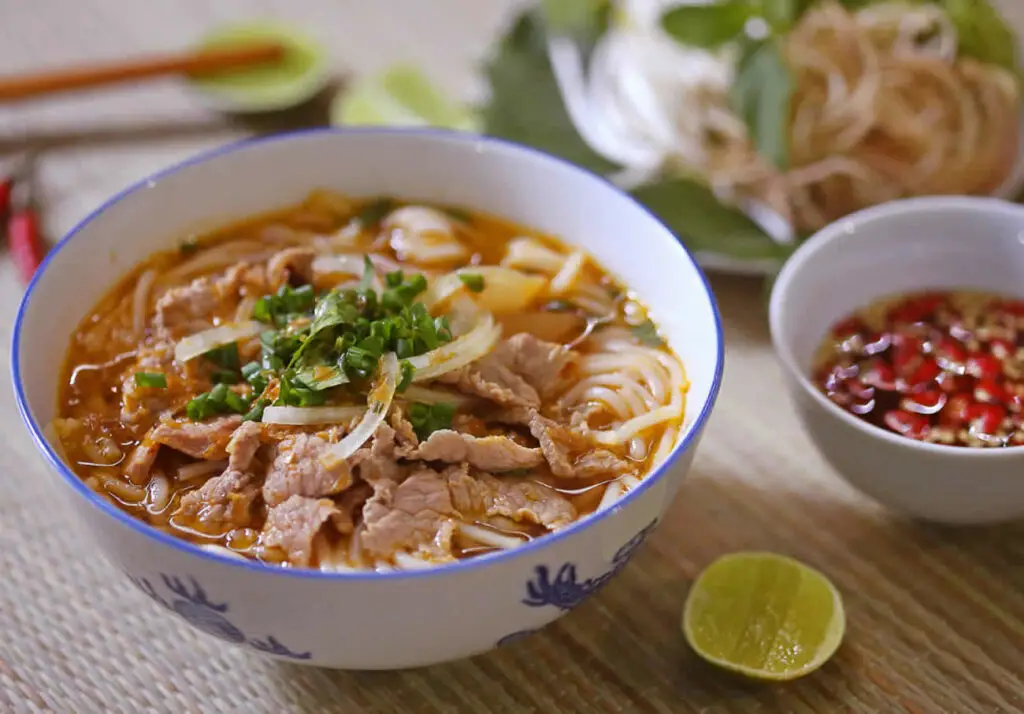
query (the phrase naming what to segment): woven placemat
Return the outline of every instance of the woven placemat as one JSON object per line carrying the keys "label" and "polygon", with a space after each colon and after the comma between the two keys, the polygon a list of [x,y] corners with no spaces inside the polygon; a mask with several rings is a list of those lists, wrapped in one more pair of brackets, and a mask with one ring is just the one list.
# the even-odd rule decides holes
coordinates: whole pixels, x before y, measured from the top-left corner
{"label": "woven placemat", "polygon": [[[849,489],[820,458],[794,420],[766,334],[760,282],[721,278],[713,282],[726,319],[728,354],[724,387],[691,475],[658,531],[607,588],[550,628],[497,652],[449,665],[397,673],[343,673],[279,664],[196,633],[145,598],[95,552],[57,493],[16,414],[9,379],[0,377],[0,713],[187,712],[394,712],[414,714],[461,712],[660,712],[894,712],[959,714],[1024,711],[1024,524],[986,529],[943,529],[900,521]],[[27,5],[5,15],[0,27],[0,61],[5,71],[80,57],[110,57],[178,46],[214,22],[251,15],[286,16],[331,40],[340,63],[361,72],[400,58],[422,62],[454,88],[468,82],[468,62],[488,45],[491,30],[517,0],[376,0],[372,3],[329,0],[177,0],[173,3],[49,0]],[[677,626],[689,582],[717,555],[739,549],[767,549],[793,555],[827,572],[844,594],[849,621],[847,639],[835,658],[819,672],[794,684],[769,687],[747,684],[709,668],[688,651]],[[170,82],[137,90],[0,109],[0,152],[38,141],[50,147],[41,164],[47,227],[54,236],[66,230],[108,195],[160,166],[239,135]],[[0,373],[7,374],[11,326],[21,290],[6,254],[0,249]]]}

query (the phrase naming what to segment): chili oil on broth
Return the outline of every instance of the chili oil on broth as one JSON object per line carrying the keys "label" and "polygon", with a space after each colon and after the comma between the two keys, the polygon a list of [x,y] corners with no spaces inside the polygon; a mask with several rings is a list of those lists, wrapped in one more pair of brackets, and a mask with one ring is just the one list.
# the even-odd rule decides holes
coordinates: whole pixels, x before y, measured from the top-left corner
{"label": "chili oil on broth", "polygon": [[[607,505],[638,484],[653,464],[668,455],[682,427],[687,384],[683,367],[660,339],[641,304],[587,255],[503,219],[481,213],[441,207],[463,251],[424,262],[417,256],[432,249],[427,240],[418,246],[395,238],[400,229],[382,230],[380,221],[406,205],[389,199],[354,200],[325,191],[315,191],[300,205],[239,221],[206,234],[188,237],[173,249],[157,253],[130,272],[92,309],[73,334],[65,360],[56,428],[65,457],[74,472],[95,491],[135,517],[177,537],[238,556],[289,566],[282,549],[265,545],[262,534],[268,510],[258,495],[246,526],[213,532],[174,516],[184,497],[224,470],[226,462],[195,459],[166,446],[160,449],[144,482],[134,483],[125,471],[126,464],[162,415],[183,420],[190,402],[215,389],[220,367],[204,357],[170,364],[160,396],[166,407],[151,412],[143,402],[130,420],[122,412],[125,384],[146,367],[140,362],[167,340],[154,327],[155,305],[161,295],[199,280],[219,278],[241,263],[265,264],[285,249],[312,246],[320,255],[370,255],[384,266],[426,275],[431,289],[453,271],[505,266],[535,277],[544,284],[520,309],[496,312],[494,318],[506,337],[524,332],[545,341],[569,346],[580,355],[575,371],[559,399],[541,406],[544,415],[576,413],[597,433],[608,434],[626,423],[632,432],[620,443],[597,443],[632,465],[627,475],[601,474],[581,479],[557,477],[545,463],[517,476],[564,496],[581,517]],[[495,515],[462,524],[454,530],[452,555],[462,559],[509,547],[549,533],[544,525]],[[351,537],[326,529],[316,539],[310,566],[325,569],[423,567],[405,552],[385,562],[373,562],[359,554],[359,524]],[[261,295],[242,286],[236,295],[225,295],[206,314],[212,326],[224,326],[248,319]],[[307,426],[263,425],[264,442],[299,433],[316,434],[335,444],[359,419],[345,424]],[[478,418],[477,436],[501,434],[524,446],[536,447],[536,440],[525,426],[486,423]],[[354,281],[350,274],[314,273],[312,287],[319,294]],[[260,338],[248,337],[237,342],[240,364],[261,359]],[[266,473],[274,454],[266,443],[257,453],[253,472]],[[491,408],[476,399],[469,409],[469,417]],[[334,390],[357,401],[360,397],[347,384]],[[464,289],[451,300],[474,296]],[[396,394],[396,401],[408,410],[409,402]]]}

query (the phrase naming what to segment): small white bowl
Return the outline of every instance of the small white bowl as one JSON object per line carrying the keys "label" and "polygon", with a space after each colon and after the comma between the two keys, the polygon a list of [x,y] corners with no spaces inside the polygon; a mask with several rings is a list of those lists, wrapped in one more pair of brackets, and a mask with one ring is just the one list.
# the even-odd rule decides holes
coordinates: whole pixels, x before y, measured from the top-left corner
{"label": "small white bowl", "polygon": [[[390,669],[425,665],[480,653],[547,624],[574,607],[616,574],[659,521],[687,472],[719,388],[723,363],[723,340],[718,314],[705,277],[673,234],[630,197],[607,182],[564,161],[502,141],[436,130],[357,129],[312,131],[245,142],[198,157],[129,188],[88,217],[51,252],[29,287],[14,325],[12,373],[17,403],[32,437],[99,550],[152,599],[198,629],[233,643],[296,662],[351,669]],[[329,573],[281,568],[218,556],[150,527],[101,499],[66,467],[43,432],[55,415],[59,375],[70,336],[83,316],[126,271],[153,252],[170,247],[193,230],[296,203],[317,186],[363,196],[382,194],[462,206],[505,216],[585,248],[639,294],[686,367],[690,384],[683,432],[668,459],[613,507],[519,548],[424,571]]]}
{"label": "small white bowl", "polygon": [[774,347],[782,363],[788,387],[803,424],[824,456],[849,483],[891,508],[922,519],[953,524],[976,524],[1006,521],[1024,516],[1024,447],[978,449],[924,443],[905,438],[862,421],[832,403],[814,385],[809,377],[814,352],[834,323],[884,295],[931,289],[975,288],[1024,298],[1024,207],[992,198],[930,197],[895,202],[861,211],[822,229],[799,248],[782,269],[774,285],[770,305],[770,325]]}

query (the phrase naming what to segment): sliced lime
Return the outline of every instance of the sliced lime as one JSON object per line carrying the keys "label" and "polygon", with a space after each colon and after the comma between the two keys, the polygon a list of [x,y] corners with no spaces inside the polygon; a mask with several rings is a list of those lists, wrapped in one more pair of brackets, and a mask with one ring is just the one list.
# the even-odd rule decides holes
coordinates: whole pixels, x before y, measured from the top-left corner
{"label": "sliced lime", "polygon": [[282,24],[267,22],[250,22],[219,28],[206,36],[197,44],[200,49],[223,48],[242,45],[256,41],[276,41],[285,47],[285,53],[280,62],[191,77],[191,83],[220,108],[229,111],[248,112],[275,111],[299,105],[309,100],[324,88],[329,78],[325,54],[322,49],[311,37],[296,29]]}
{"label": "sliced lime", "polygon": [[367,77],[357,81],[335,99],[331,108],[331,124],[339,125],[432,126],[473,132],[479,127],[478,119],[470,108],[448,98],[417,68],[405,65],[395,65],[379,75]]}
{"label": "sliced lime", "polygon": [[753,678],[767,680],[791,680],[814,671],[827,661],[839,647],[845,631],[845,615],[840,595],[830,581],[819,572],[790,558],[770,553],[736,553],[721,557],[701,573],[688,595],[683,614],[683,631],[690,646],[703,658],[711,663]]}

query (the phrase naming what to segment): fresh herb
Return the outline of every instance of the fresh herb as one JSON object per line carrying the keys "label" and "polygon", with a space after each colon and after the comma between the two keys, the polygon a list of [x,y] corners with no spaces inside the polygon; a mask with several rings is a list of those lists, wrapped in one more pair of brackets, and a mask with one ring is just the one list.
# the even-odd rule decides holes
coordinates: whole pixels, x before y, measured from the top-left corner
{"label": "fresh herb", "polygon": [[208,392],[199,395],[188,402],[186,406],[186,414],[191,421],[203,421],[214,416],[224,414],[246,414],[251,408],[250,400],[229,389],[226,384],[217,384]]}
{"label": "fresh herb", "polygon": [[234,384],[240,381],[240,362],[237,343],[230,343],[206,352],[203,356],[218,368],[211,375],[211,381],[215,383]]}
{"label": "fresh herb", "polygon": [[252,386],[254,394],[262,394],[268,386],[272,374],[264,371],[261,364],[257,362],[250,362],[241,368],[241,377]]}
{"label": "fresh herb", "polygon": [[409,405],[408,414],[409,421],[420,440],[426,440],[435,430],[450,429],[455,412],[455,404],[440,402],[431,405],[417,402]]}
{"label": "fresh herb", "polygon": [[721,0],[715,3],[696,5],[680,5],[672,8],[662,16],[661,23],[664,30],[680,43],[697,47],[713,49],[732,41],[742,34],[748,21],[758,14],[758,4],[749,0]]}
{"label": "fresh herb", "polygon": [[586,54],[609,25],[609,15],[612,9],[612,3],[608,0],[541,0],[540,13],[547,31],[553,34],[568,36],[583,47]]}
{"label": "fresh herb", "polygon": [[656,347],[661,347],[666,345],[659,335],[656,326],[648,319],[641,323],[632,327],[632,332],[634,336],[647,346]]}
{"label": "fresh herb", "polygon": [[996,9],[987,0],[938,0],[938,4],[946,11],[957,31],[959,53],[973,58],[979,61],[1000,66],[1019,75],[1021,66],[1018,54],[1018,37]]}
{"label": "fresh herb", "polygon": [[243,421],[253,421],[258,422],[262,420],[265,408],[271,403],[266,399],[257,399],[249,411],[244,414]]}
{"label": "fresh herb", "polygon": [[382,197],[370,201],[364,205],[362,209],[357,213],[356,219],[364,229],[371,229],[381,222],[385,216],[391,212],[396,206],[396,202],[391,197]]}
{"label": "fresh herb", "polygon": [[165,373],[155,372],[137,372],[135,375],[135,382],[139,387],[150,388],[167,388],[167,381]]}
{"label": "fresh herb", "polygon": [[485,285],[483,276],[477,273],[457,273],[460,280],[471,292],[478,293],[483,292]]}
{"label": "fresh herb", "polygon": [[195,238],[189,238],[182,241],[179,245],[179,253],[182,255],[191,255],[198,251],[199,247],[198,243]]}
{"label": "fresh herb", "polygon": [[296,379],[294,373],[287,371],[281,375],[280,380],[278,397],[274,404],[280,406],[295,406],[300,407],[319,406],[325,403],[326,399],[323,393],[310,388]]}
{"label": "fresh herb", "polygon": [[750,136],[759,154],[781,170],[787,170],[789,163],[789,128],[790,106],[794,83],[789,69],[783,57],[780,39],[770,39],[757,43],[748,43],[738,65],[737,74],[730,90],[730,97],[734,111],[745,122]]}
{"label": "fresh herb", "polygon": [[412,382],[415,374],[415,369],[411,363],[407,360],[402,360],[400,364],[400,379],[396,387],[396,391],[399,393],[405,392]]}
{"label": "fresh herb", "polygon": [[279,289],[276,294],[262,297],[256,302],[253,311],[253,319],[263,323],[272,324],[278,327],[283,327],[291,320],[311,310],[315,301],[315,291],[312,285],[305,285],[295,288],[286,284]]}

